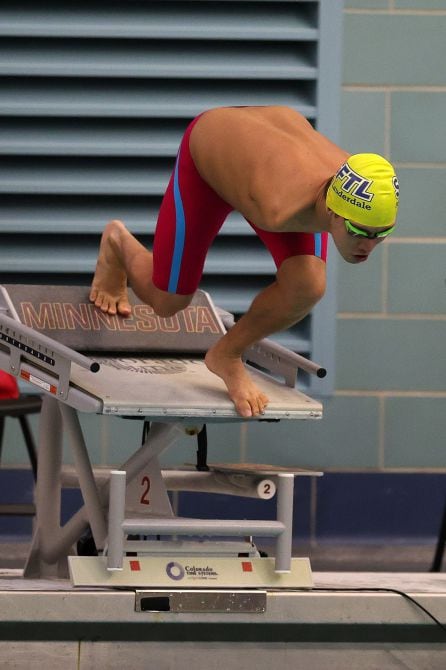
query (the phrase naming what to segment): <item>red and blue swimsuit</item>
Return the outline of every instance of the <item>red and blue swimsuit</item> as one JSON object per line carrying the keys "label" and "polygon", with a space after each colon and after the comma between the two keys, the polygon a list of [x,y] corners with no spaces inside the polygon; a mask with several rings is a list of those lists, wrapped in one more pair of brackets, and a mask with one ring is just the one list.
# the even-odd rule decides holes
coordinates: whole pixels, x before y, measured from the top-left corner
{"label": "red and blue swimsuit", "polygon": [[[174,169],[160,207],[153,246],[153,282],[159,289],[178,294],[186,295],[194,293],[200,282],[207,253],[214,239],[233,207],[222,199],[202,178],[196,168],[189,150],[189,140],[192,129],[201,116],[197,116],[188,126],[182,140]],[[297,255],[314,255],[326,261],[328,233],[273,232],[262,230],[249,222],[253,229],[272,255],[277,269],[286,258]]]}

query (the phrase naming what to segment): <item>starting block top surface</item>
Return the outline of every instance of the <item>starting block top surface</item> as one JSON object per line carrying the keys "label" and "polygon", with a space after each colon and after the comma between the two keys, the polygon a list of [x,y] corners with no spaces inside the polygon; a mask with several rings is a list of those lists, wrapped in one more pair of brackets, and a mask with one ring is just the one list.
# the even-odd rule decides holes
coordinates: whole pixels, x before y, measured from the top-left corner
{"label": "starting block top surface", "polygon": [[177,352],[199,354],[208,350],[226,331],[208,294],[202,291],[197,291],[190,305],[172,317],[165,318],[157,316],[151,307],[138,301],[133,291],[129,290],[129,299],[132,306],[132,313],[127,319],[121,316],[104,314],[89,301],[89,287],[72,286],[11,285],[4,285],[20,322],[29,327],[79,352],[85,353],[98,352]]}
{"label": "starting block top surface", "polygon": [[[150,416],[160,418],[174,417],[215,419],[239,418],[229,397],[223,381],[207,369],[202,359],[164,358],[95,358],[100,364],[100,372],[94,373],[74,365],[72,372],[72,380],[76,386],[101,399],[104,414],[132,416]],[[270,399],[265,415],[261,419],[321,418],[322,414],[321,404],[302,393],[254,369],[250,369],[250,374]]]}
{"label": "starting block top surface", "polygon": [[[0,288],[2,302],[0,306],[0,367],[17,375],[46,393],[81,411],[121,416],[149,417],[163,421],[196,418],[211,420],[244,420],[237,413],[222,380],[207,369],[201,355],[227,331],[208,293],[198,291],[191,305],[171,319],[159,319],[147,305],[140,305],[132,294],[134,309],[131,319],[106,315],[89,303],[87,287],[7,285]],[[269,399],[268,407],[261,420],[321,418],[322,405],[294,388],[261,371],[250,367],[250,374]]]}

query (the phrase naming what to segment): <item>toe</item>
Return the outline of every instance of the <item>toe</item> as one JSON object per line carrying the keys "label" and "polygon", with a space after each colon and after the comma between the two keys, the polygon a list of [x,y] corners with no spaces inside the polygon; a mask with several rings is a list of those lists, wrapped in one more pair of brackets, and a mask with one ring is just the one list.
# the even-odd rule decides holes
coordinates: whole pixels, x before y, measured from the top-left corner
{"label": "toe", "polygon": [[265,413],[265,409],[268,403],[268,399],[263,393],[259,393],[254,396],[251,402],[252,412],[254,416],[262,415]]}
{"label": "toe", "polygon": [[233,401],[235,405],[236,409],[240,416],[245,417],[249,417],[253,416],[253,413],[251,405],[248,400],[249,399],[243,398],[234,398]]}
{"label": "toe", "polygon": [[111,298],[107,298],[104,302],[103,304],[102,311],[103,311],[111,315],[115,315],[117,311],[115,301],[110,299]]}
{"label": "toe", "polygon": [[131,307],[129,303],[125,300],[118,302],[118,313],[123,316],[126,317],[130,315],[131,313]]}

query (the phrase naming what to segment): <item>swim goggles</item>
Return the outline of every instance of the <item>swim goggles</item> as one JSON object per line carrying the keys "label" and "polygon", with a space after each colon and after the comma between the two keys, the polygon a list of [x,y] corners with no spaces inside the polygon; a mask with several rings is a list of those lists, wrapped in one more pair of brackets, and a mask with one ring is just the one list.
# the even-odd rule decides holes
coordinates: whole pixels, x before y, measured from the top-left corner
{"label": "swim goggles", "polygon": [[348,234],[354,237],[364,237],[368,239],[384,238],[391,234],[395,226],[393,226],[383,231],[374,233],[370,233],[362,229],[358,228],[347,219],[344,219],[344,223]]}

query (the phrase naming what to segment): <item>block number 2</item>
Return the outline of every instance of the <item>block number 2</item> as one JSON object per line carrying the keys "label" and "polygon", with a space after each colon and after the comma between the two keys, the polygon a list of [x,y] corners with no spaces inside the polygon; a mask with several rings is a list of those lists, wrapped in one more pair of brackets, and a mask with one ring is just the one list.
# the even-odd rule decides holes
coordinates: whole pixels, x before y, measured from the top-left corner
{"label": "block number 2", "polygon": [[140,500],[140,504],[146,505],[150,505],[150,501],[148,496],[150,489],[150,478],[146,475],[142,478],[141,485],[143,487],[143,491]]}

